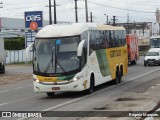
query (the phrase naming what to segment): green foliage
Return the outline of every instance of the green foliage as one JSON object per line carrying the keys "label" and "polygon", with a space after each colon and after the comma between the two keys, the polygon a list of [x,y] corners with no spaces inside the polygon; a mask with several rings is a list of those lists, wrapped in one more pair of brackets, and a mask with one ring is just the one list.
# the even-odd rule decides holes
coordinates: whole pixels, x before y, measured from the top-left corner
{"label": "green foliage", "polygon": [[5,38],[4,41],[4,46],[5,50],[20,50],[25,49],[25,37],[19,37],[15,38]]}

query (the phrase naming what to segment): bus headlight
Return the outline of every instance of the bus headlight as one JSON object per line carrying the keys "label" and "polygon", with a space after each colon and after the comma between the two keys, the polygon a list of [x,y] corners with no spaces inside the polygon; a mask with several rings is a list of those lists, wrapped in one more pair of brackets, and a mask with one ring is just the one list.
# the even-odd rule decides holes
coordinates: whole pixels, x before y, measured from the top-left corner
{"label": "bus headlight", "polygon": [[79,75],[78,77],[73,78],[73,80],[74,82],[80,79]]}
{"label": "bus headlight", "polygon": [[78,80],[78,77],[76,77],[74,78],[73,79],[74,82]]}
{"label": "bus headlight", "polygon": [[37,83],[39,83],[39,80],[36,80]]}
{"label": "bus headlight", "polygon": [[73,78],[72,81],[74,82],[81,79],[82,77],[83,79],[83,75],[79,75],[79,76]]}
{"label": "bus headlight", "polygon": [[38,83],[39,83],[39,80],[34,78],[34,81]]}

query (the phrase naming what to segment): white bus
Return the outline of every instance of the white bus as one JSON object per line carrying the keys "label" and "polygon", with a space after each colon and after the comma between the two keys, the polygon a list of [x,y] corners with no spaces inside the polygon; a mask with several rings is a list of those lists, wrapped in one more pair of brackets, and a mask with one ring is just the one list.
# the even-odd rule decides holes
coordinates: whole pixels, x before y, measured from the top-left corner
{"label": "white bus", "polygon": [[121,82],[122,76],[126,74],[128,70],[128,60],[125,29],[122,27],[115,27],[107,25],[92,23],[74,23],[70,25],[50,25],[43,28],[37,33],[35,41],[33,45],[33,52],[34,50],[33,59],[33,66],[34,92],[42,92],[47,93],[48,96],[53,96],[57,92],[62,91],[81,91],[85,90],[88,93],[93,93],[94,87],[101,84],[111,80],[115,80],[115,84]]}

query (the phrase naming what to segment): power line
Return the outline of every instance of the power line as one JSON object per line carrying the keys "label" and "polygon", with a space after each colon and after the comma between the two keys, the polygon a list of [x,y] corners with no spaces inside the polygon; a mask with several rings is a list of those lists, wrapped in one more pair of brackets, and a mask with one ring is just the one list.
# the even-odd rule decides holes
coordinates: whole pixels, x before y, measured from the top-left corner
{"label": "power line", "polygon": [[124,10],[137,12],[146,13],[152,13],[153,14],[154,13],[155,15],[155,12],[142,11],[138,10],[127,9],[127,8],[114,7],[102,4],[89,1],[88,0],[89,3],[98,5],[111,8]]}

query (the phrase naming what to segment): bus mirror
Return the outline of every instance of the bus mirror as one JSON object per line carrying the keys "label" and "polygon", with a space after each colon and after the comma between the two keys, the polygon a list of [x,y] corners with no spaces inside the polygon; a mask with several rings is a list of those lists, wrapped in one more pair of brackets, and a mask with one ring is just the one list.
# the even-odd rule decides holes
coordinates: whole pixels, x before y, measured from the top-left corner
{"label": "bus mirror", "polygon": [[[33,48],[34,43],[30,44],[26,49],[26,58],[29,58],[29,54],[30,50],[34,50],[33,49]],[[31,49],[31,48],[32,48],[32,49]]]}
{"label": "bus mirror", "polygon": [[79,44],[78,46],[77,55],[78,57],[82,56],[83,49],[85,41],[86,40],[82,40]]}

